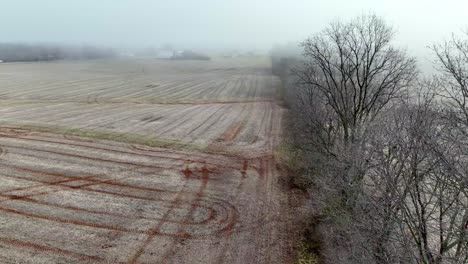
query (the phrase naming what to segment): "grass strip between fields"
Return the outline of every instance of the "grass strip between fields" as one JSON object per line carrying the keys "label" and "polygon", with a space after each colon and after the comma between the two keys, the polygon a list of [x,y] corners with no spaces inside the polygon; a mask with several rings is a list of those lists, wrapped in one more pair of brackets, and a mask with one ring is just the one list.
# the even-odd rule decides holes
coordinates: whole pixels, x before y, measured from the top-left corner
{"label": "grass strip between fields", "polygon": [[75,128],[71,128],[59,126],[49,126],[37,124],[25,123],[0,122],[0,129],[3,127],[27,130],[34,132],[38,132],[56,134],[80,137],[101,140],[106,140],[125,143],[143,145],[151,147],[155,147],[166,148],[176,150],[184,150],[206,152],[207,146],[203,145],[188,143],[177,140],[159,138],[150,136],[141,135],[130,133],[123,133],[115,132],[90,129]]}

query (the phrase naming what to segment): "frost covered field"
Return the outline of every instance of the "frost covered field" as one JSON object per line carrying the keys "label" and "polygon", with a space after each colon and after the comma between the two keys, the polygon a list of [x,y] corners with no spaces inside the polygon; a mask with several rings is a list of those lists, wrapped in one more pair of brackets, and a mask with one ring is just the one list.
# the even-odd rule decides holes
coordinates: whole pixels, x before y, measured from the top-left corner
{"label": "frost covered field", "polygon": [[282,111],[275,99],[280,81],[272,75],[268,58],[238,58],[207,61],[176,61],[129,59],[95,61],[0,64],[0,262],[47,263],[283,263],[287,244],[280,235],[285,233],[281,218],[283,195],[278,186],[273,151],[279,140]]}

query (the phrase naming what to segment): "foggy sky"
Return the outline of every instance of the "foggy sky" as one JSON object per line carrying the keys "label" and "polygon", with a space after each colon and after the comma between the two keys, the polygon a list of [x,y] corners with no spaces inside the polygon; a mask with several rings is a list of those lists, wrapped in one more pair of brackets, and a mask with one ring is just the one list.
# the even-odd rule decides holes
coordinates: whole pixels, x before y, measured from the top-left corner
{"label": "foggy sky", "polygon": [[383,17],[398,30],[398,43],[415,53],[424,54],[426,46],[449,37],[451,32],[458,32],[468,27],[468,0],[287,0],[184,0],[19,0],[0,0],[0,42],[8,42],[12,41],[110,45],[122,47],[129,46],[155,46],[167,43],[185,47],[208,48],[270,49],[274,43],[297,42],[322,29],[328,24],[338,18],[345,20],[366,13],[372,12]]}

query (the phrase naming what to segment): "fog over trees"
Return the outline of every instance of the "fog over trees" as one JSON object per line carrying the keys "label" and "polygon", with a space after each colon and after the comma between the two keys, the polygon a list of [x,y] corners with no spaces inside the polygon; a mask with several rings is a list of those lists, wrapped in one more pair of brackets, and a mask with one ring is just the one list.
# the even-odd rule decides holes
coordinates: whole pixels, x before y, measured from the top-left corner
{"label": "fog over trees", "polygon": [[345,22],[335,22],[302,43],[303,55],[293,57],[278,48],[272,51],[273,70],[284,81],[282,95],[289,109],[287,141],[296,159],[292,183],[310,192],[314,209],[310,216],[314,234],[308,233],[306,238],[317,246],[309,249],[325,263],[468,263],[468,160],[467,156],[468,126],[467,102],[468,96],[468,34],[456,34],[445,43],[433,45],[430,49],[434,58],[437,74],[430,78],[420,76],[415,57],[393,44],[395,31],[386,21],[374,15],[365,15]]}
{"label": "fog over trees", "polygon": [[102,48],[91,46],[72,46],[37,44],[11,43],[0,43],[0,61],[5,62],[23,62],[42,61],[63,60],[67,59],[71,60],[84,59],[92,59],[107,58],[116,56],[116,52],[110,48]]}
{"label": "fog over trees", "polygon": [[386,1],[364,0],[347,1],[343,0],[296,0],[288,1],[254,0],[227,0],[222,2],[213,0],[194,1],[180,0],[167,1],[159,0],[148,1],[144,0],[95,1],[91,0],[72,1],[52,0],[34,1],[26,0],[2,1],[3,13],[0,17],[0,43],[47,43],[82,46],[82,44],[120,49],[127,49],[151,47],[158,48],[168,43],[180,50],[190,49],[206,53],[206,51],[218,52],[233,50],[267,52],[272,45],[290,42],[298,43],[314,32],[319,31],[331,22],[340,19],[346,20],[365,12],[372,11],[384,17],[393,25],[396,32],[395,43],[408,49],[412,55],[417,57],[422,70],[432,70],[430,52],[425,47],[439,40],[450,36],[450,32],[460,30],[465,26],[468,7],[468,2],[464,0],[450,0],[445,4],[438,0],[400,0]]}
{"label": "fog over trees", "polygon": [[[185,181],[202,180],[200,187],[223,186],[216,195],[223,196],[236,188],[216,182],[204,182],[205,173],[233,182],[232,174],[248,181],[274,170],[276,176],[253,186],[265,194],[274,189],[276,196],[254,196],[248,183],[225,200],[241,206],[254,200],[250,208],[262,213],[240,213],[229,206],[224,222],[233,221],[220,241],[227,240],[218,260],[247,259],[264,249],[274,249],[279,236],[289,243],[287,252],[300,263],[468,264],[468,0],[400,0],[386,1],[364,0],[301,0],[283,1],[259,0],[203,1],[87,0],[73,1],[53,0],[33,1],[3,1],[0,19],[0,67],[31,65],[19,62],[103,59],[83,66],[63,68],[58,61],[55,68],[41,68],[54,63],[30,63],[34,67],[0,72],[6,90],[2,96],[8,116],[17,105],[26,105],[28,113],[40,107],[58,109],[57,119],[71,120],[83,109],[104,113],[97,128],[142,132],[141,136],[160,137],[174,145],[187,141],[191,152],[178,159],[185,166],[172,175],[189,170],[194,150],[206,155],[223,155],[235,161],[233,167],[242,169],[223,176],[200,162],[200,179],[185,177]],[[167,251],[183,255],[182,245],[186,245],[201,258],[197,242],[177,230],[177,245]],[[202,191],[187,196],[182,186],[180,199],[195,196],[197,204],[188,206],[190,214],[180,224],[184,227],[198,219]],[[300,233],[300,241],[294,241],[296,233],[286,234],[279,232],[262,241],[268,232],[257,227],[271,225]],[[238,230],[259,238],[239,249],[232,239]],[[170,223],[179,201],[174,200],[158,226],[174,228]],[[283,214],[283,202],[288,205],[297,191],[305,202]],[[202,245],[215,256],[224,244],[214,240]],[[287,226],[294,213],[303,221],[293,227]],[[219,219],[223,214],[213,211],[206,222]],[[147,233],[152,237],[165,234],[151,227]],[[44,72],[50,73],[58,68],[63,69],[40,82]],[[62,112],[62,103],[73,104],[70,113]],[[77,120],[84,120],[96,113],[84,111]],[[219,137],[212,123],[225,125]],[[112,118],[118,119],[122,127],[113,127]],[[60,98],[62,89],[72,98]],[[137,186],[135,193],[144,192],[144,186]],[[254,163],[248,154],[259,154]],[[107,252],[117,252],[116,248],[103,248]],[[130,144],[131,151],[149,151],[135,148]],[[0,157],[8,154],[0,147]],[[257,224],[246,226],[246,219]],[[16,195],[8,197],[23,202]],[[53,251],[39,245],[37,249]],[[245,258],[235,259],[238,252]],[[172,115],[177,121],[168,123]],[[32,247],[29,241],[21,246]],[[143,159],[154,159],[152,154]]]}

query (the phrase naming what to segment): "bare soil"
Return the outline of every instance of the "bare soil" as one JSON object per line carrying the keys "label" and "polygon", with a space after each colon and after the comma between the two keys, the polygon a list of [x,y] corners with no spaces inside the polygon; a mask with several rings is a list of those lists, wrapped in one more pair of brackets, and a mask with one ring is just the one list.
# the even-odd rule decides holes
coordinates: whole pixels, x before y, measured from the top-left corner
{"label": "bare soil", "polygon": [[[288,234],[287,195],[279,185],[280,174],[276,168],[274,151],[280,140],[282,110],[274,100],[279,81],[271,73],[270,66],[265,58],[245,59],[217,59],[207,62],[191,62],[140,60],[1,64],[0,69],[0,263],[287,263],[291,261]],[[124,139],[103,140],[88,133],[83,135],[34,128],[34,126],[89,130],[171,140],[199,146],[198,150],[170,147],[151,147]]]}

